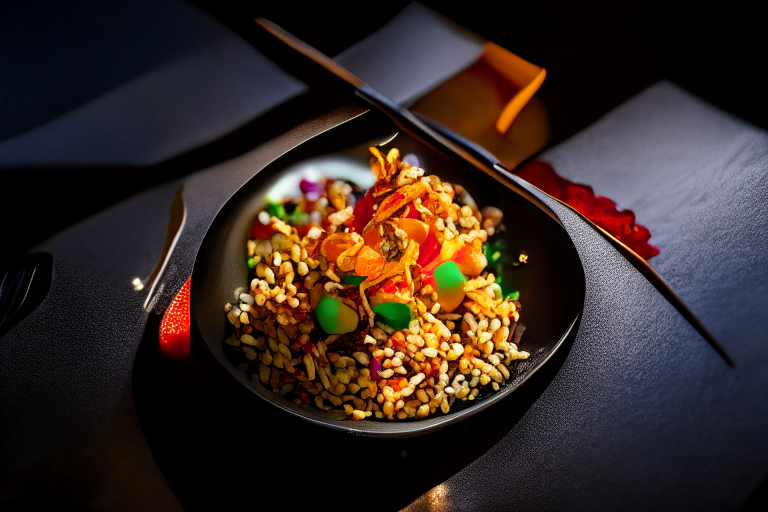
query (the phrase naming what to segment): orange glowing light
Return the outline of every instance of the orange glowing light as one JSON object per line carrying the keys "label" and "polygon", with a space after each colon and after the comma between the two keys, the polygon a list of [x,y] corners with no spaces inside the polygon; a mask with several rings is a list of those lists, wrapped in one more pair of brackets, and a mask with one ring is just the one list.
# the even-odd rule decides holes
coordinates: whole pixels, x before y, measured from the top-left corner
{"label": "orange glowing light", "polygon": [[161,351],[167,356],[173,359],[182,360],[189,358],[190,354],[190,286],[191,276],[189,277],[166,311],[161,322],[159,330],[159,340]]}

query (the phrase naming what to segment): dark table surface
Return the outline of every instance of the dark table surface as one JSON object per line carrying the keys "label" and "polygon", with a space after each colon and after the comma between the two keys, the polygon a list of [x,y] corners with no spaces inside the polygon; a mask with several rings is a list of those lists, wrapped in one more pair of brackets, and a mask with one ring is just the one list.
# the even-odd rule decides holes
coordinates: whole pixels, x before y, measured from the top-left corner
{"label": "dark table surface", "polygon": [[[701,36],[702,51],[690,54],[676,78],[668,61],[689,47],[676,39],[704,29],[673,23],[679,15],[659,8],[584,18],[584,24],[602,35],[564,41],[572,25],[554,20],[560,35],[536,45],[523,35],[553,25],[526,26],[508,35],[477,6],[449,12],[477,33],[504,44],[561,77],[541,94],[551,114],[555,145],[540,155],[570,180],[585,182],[637,214],[663,252],[650,262],[697,314],[736,362],[731,370],[633,267],[569,211],[551,202],[575,242],[587,275],[587,304],[579,330],[563,353],[506,408],[490,408],[485,417],[399,444],[359,440],[358,451],[337,452],[350,438],[312,429],[264,406],[244,410],[237,390],[200,356],[201,383],[186,395],[166,380],[177,369],[164,367],[152,338],[158,319],[141,308],[142,298],[127,285],[133,277],[149,273],[160,253],[170,201],[181,183],[193,218],[170,272],[168,298],[190,272],[196,247],[215,209],[275,150],[268,142],[230,161],[244,146],[233,144],[217,153],[221,164],[183,178],[206,158],[155,168],[109,167],[133,192],[174,179],[104,211],[46,242],[41,248],[54,254],[55,280],[46,303],[0,340],[3,484],[0,497],[21,509],[40,503],[92,509],[206,509],[223,502],[231,507],[258,503],[258,495],[272,490],[291,508],[304,500],[321,509],[330,502],[290,496],[297,486],[269,474],[269,461],[282,456],[294,462],[313,452],[306,469],[331,481],[331,487],[343,494],[346,480],[372,486],[386,473],[415,480],[382,500],[373,496],[373,508],[429,510],[692,508],[718,510],[760,506],[760,483],[768,471],[766,378],[766,221],[768,137],[764,131],[693,96],[667,81],[642,90],[667,75],[693,90],[703,53],[718,62],[739,63],[750,51],[723,55]],[[102,179],[105,168],[52,169],[42,166],[42,177],[70,171],[81,178],[73,195],[46,188],[57,181],[42,180],[39,187],[51,221],[27,237],[15,223],[4,223],[15,251],[125,196],[117,193],[95,201],[83,181]],[[764,124],[763,102],[745,113],[739,103],[750,100],[749,83],[731,98],[718,73],[696,92],[740,115]],[[327,38],[306,18],[286,16],[284,23],[327,52],[348,43]],[[37,166],[3,169],[4,192],[31,201],[24,193]],[[167,4],[165,28],[176,23],[178,32],[205,21],[205,14],[180,4]],[[29,108],[7,100],[19,114],[3,117],[9,137],[30,129]],[[92,75],[105,91],[126,80],[116,69]],[[233,4],[214,13],[236,29],[243,17]],[[328,19],[366,16],[365,7],[332,9]],[[36,123],[41,123],[63,103],[47,99]],[[301,482],[311,497],[323,492],[323,479]],[[166,41],[147,40],[146,47],[167,49],[180,39],[166,35]],[[143,67],[156,66],[161,53],[143,49]],[[640,91],[639,95],[571,138],[566,138]],[[453,442],[457,448],[435,459],[434,451]],[[540,12],[530,6],[521,8],[531,20]],[[72,20],[86,19],[82,12],[67,11]],[[39,82],[21,73],[16,83]],[[13,98],[23,97],[24,88],[15,85]],[[620,53],[628,60],[598,59]],[[312,441],[315,434],[325,442],[322,450]],[[82,209],[72,209],[72,200],[86,202]],[[301,141],[305,124],[291,135]],[[38,97],[51,97],[39,83]]]}

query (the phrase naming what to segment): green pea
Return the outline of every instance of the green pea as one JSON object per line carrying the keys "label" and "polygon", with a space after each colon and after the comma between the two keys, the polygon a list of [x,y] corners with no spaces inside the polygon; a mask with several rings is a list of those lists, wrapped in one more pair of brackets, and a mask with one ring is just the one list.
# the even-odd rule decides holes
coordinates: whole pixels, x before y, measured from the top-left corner
{"label": "green pea", "polygon": [[364,276],[350,275],[352,276],[346,276],[341,279],[341,283],[345,285],[351,285],[358,286],[365,281],[366,277]]}
{"label": "green pea", "polygon": [[282,204],[271,202],[269,202],[266,209],[267,213],[271,216],[274,216],[281,220],[285,221],[288,217],[286,212]]}
{"label": "green pea", "polygon": [[380,320],[384,323],[390,326],[396,330],[406,329],[409,325],[411,320],[411,308],[406,304],[388,302],[377,305],[372,308],[376,315],[381,317]]}
{"label": "green pea", "polygon": [[315,312],[321,327],[327,334],[342,334],[354,331],[357,327],[359,318],[357,312],[348,306],[328,296],[323,296],[319,302]]}

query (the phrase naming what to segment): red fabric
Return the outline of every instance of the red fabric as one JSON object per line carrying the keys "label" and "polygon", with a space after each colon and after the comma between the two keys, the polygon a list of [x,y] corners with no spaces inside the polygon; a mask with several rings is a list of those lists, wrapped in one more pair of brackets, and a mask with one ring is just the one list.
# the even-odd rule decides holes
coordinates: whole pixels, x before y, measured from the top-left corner
{"label": "red fabric", "polygon": [[612,234],[619,240],[643,258],[647,260],[661,252],[658,248],[648,243],[651,236],[650,231],[642,225],[635,223],[635,214],[630,210],[617,210],[615,202],[605,197],[595,195],[591,186],[574,183],[559,176],[551,166],[545,162],[534,160],[517,170],[515,174],[550,195],[570,205],[596,224]]}

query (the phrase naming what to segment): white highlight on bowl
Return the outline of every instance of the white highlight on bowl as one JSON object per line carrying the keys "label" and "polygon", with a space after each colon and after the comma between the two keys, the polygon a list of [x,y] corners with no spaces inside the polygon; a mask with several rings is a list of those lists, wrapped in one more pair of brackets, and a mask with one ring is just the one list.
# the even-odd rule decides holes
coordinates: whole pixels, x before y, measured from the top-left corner
{"label": "white highlight on bowl", "polygon": [[268,200],[280,203],[287,199],[298,200],[301,196],[299,185],[302,179],[314,182],[320,182],[323,178],[342,179],[347,179],[359,186],[361,190],[366,190],[375,184],[376,179],[368,166],[362,165],[360,161],[348,157],[331,156],[314,159],[310,162],[299,163],[282,171],[283,176],[271,186],[267,195]]}

